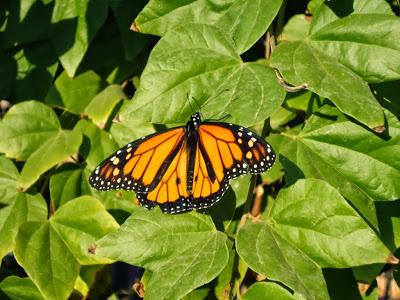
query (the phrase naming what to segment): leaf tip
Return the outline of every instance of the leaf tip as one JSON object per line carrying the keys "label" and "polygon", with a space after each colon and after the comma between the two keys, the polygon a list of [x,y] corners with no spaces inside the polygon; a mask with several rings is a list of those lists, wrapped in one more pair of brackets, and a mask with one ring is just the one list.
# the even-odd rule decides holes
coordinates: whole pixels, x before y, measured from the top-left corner
{"label": "leaf tip", "polygon": [[144,284],[140,281],[138,281],[133,284],[132,288],[139,297],[144,298],[145,294]]}
{"label": "leaf tip", "polygon": [[373,128],[374,131],[378,133],[383,133],[386,129],[387,128],[383,125],[379,125],[381,126],[377,126]]}
{"label": "leaf tip", "polygon": [[92,244],[88,247],[88,252],[94,255],[95,254],[96,254],[97,245],[94,243]]}
{"label": "leaf tip", "polygon": [[135,22],[136,21],[133,21],[130,27],[130,30],[137,32],[141,32],[140,31]]}

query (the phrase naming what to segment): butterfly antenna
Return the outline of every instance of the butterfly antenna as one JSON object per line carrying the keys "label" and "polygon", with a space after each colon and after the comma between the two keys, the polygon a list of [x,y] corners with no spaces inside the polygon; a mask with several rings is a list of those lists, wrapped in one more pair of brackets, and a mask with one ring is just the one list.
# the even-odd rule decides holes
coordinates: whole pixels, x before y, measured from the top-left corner
{"label": "butterfly antenna", "polygon": [[196,98],[192,96],[192,98],[194,102],[198,108],[198,112],[199,111],[201,110],[201,106],[199,104],[196,100]]}
{"label": "butterfly antenna", "polygon": [[230,115],[232,114],[228,114],[220,118],[216,119],[209,119],[206,121],[210,121],[219,122],[224,121],[232,116]]}
{"label": "butterfly antenna", "polygon": [[195,111],[191,103],[191,101],[189,93],[187,93],[187,99],[192,112],[193,113],[195,113]]}

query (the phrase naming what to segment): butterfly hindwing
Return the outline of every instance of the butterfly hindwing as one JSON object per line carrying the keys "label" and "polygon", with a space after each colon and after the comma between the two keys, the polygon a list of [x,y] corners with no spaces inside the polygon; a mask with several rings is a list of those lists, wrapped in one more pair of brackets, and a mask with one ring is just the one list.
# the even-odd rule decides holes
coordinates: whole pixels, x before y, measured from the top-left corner
{"label": "butterfly hindwing", "polygon": [[187,141],[185,138],[179,147],[179,150],[170,163],[166,171],[163,175],[155,188],[150,193],[138,193],[137,198],[145,207],[150,208],[158,204],[163,212],[171,213],[184,212],[182,211],[192,210],[191,196],[188,191],[187,186],[188,164],[189,153],[187,145]]}

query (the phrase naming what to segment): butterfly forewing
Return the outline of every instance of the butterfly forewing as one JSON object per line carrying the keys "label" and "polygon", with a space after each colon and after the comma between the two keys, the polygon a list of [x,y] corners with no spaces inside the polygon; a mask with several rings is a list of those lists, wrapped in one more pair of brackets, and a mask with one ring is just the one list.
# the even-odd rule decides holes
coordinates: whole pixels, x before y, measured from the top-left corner
{"label": "butterfly forewing", "polygon": [[181,144],[185,137],[185,130],[181,127],[177,127],[166,131],[162,133],[154,134],[126,145],[101,163],[90,176],[89,181],[94,188],[102,190],[117,189],[121,189],[132,190],[138,192],[148,192],[155,188],[179,149]]}

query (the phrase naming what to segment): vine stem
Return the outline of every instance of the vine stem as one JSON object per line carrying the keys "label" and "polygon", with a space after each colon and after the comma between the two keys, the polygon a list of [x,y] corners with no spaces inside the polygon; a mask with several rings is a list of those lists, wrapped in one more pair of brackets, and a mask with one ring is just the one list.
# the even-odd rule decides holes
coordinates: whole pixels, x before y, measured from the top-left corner
{"label": "vine stem", "polygon": [[[269,60],[271,55],[275,48],[276,44],[275,36],[281,34],[283,26],[284,11],[285,3],[282,6],[278,16],[277,27],[276,32],[275,34],[272,28],[272,24],[269,28],[266,34],[266,52],[265,50],[266,59]],[[293,86],[286,83],[283,77],[278,69],[274,68],[275,74],[279,84],[288,92],[298,92],[298,91],[306,89],[309,85],[306,83],[301,84],[297,86]]]}

